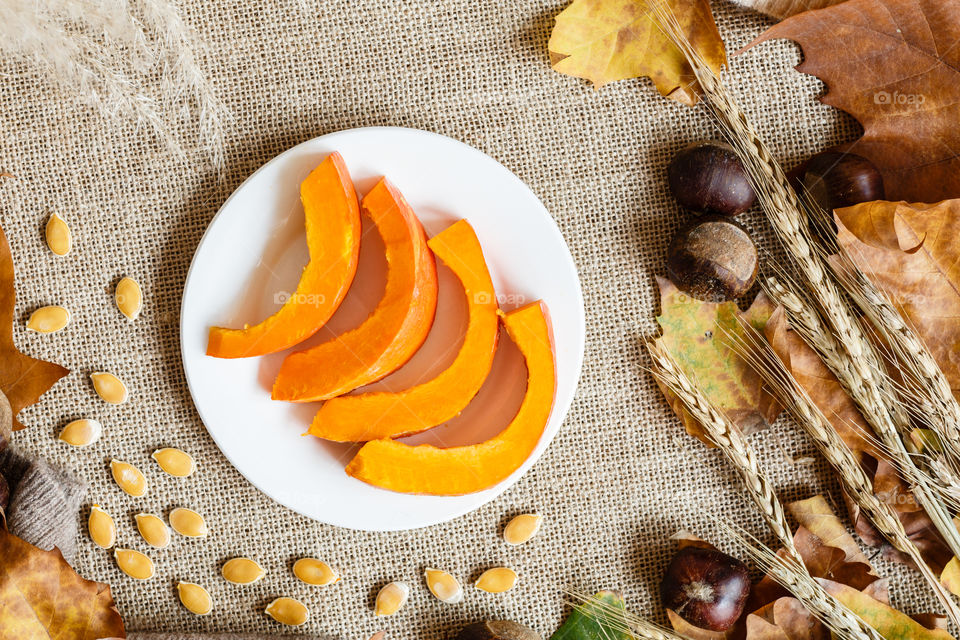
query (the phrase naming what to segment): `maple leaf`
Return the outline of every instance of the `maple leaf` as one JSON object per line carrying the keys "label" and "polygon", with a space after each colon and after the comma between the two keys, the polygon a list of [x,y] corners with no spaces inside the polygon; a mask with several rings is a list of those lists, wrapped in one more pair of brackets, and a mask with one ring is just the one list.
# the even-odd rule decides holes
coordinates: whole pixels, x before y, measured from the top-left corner
{"label": "maple leaf", "polygon": [[30,357],[23,354],[14,346],[13,337],[14,309],[15,305],[14,274],[14,265],[8,242],[0,227],[0,389],[7,397],[14,415],[13,425],[14,431],[25,427],[15,418],[19,411],[32,404],[58,380],[68,374],[69,370],[59,365]]}
{"label": "maple leaf", "polygon": [[821,100],[854,116],[865,129],[862,138],[845,148],[868,158],[881,170],[888,199],[927,202],[960,196],[960,65],[960,3],[937,0],[849,0],[838,5],[797,15],[768,29],[746,48],[777,37],[795,40],[803,50],[804,60],[796,69],[820,78],[829,88]]}
{"label": "maple leaf", "polygon": [[[565,74],[588,79],[598,88],[610,82],[644,76],[650,77],[661,94],[684,104],[696,104],[698,86],[685,57],[654,22],[652,16],[651,0],[575,0],[558,15],[548,45],[554,70]],[[726,61],[725,48],[711,13],[708,0],[666,0],[692,45],[718,74]]]}
{"label": "maple leaf", "polygon": [[83,579],[67,564],[59,550],[42,551],[10,533],[0,524],[0,628],[2,637],[28,640],[54,638],[70,638],[80,640],[94,640],[100,638],[125,638],[124,626],[107,585]]}
{"label": "maple leaf", "polygon": [[960,200],[949,200],[932,205],[885,202],[866,203],[835,211],[838,228],[838,238],[853,260],[888,297],[897,308],[909,321],[945,374],[955,394],[960,390],[960,327],[956,320],[960,313],[960,244],[956,241],[960,233]]}
{"label": "maple leaf", "polygon": [[[773,307],[765,296],[759,295],[746,313],[742,315],[734,301],[720,303],[700,301],[682,292],[669,279],[657,278],[661,294],[661,315],[656,318],[662,329],[662,335],[658,340],[672,354],[710,400],[720,409],[745,433],[749,434],[767,426],[775,420],[781,409],[770,394],[764,390],[763,381],[753,368],[731,348],[732,336],[745,337],[745,330],[740,321],[740,317],[761,332]],[[679,399],[661,385],[663,392],[671,406],[681,419],[688,433],[709,444],[700,424],[686,413]]]}

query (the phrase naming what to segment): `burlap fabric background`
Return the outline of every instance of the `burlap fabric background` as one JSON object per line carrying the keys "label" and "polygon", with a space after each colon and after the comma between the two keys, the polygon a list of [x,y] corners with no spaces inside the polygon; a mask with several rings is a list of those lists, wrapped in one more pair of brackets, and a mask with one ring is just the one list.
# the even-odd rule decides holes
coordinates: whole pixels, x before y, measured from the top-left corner
{"label": "burlap fabric background", "polygon": [[[136,127],[105,123],[29,67],[7,61],[0,63],[1,170],[17,175],[0,184],[0,214],[17,262],[18,319],[42,304],[64,303],[74,314],[70,327],[55,336],[30,335],[18,328],[16,341],[27,352],[63,363],[74,372],[20,418],[30,427],[16,435],[16,443],[75,471],[91,483],[89,502],[99,502],[118,519],[120,543],[142,549],[131,516],[187,504],[206,515],[213,534],[205,541],[176,540],[167,550],[153,551],[159,575],[145,584],[123,577],[108,554],[81,533],[76,566],[84,576],[110,583],[129,628],[144,630],[284,631],[263,614],[263,607],[277,595],[290,594],[308,603],[313,615],[303,630],[359,640],[384,627],[392,638],[446,638],[464,623],[491,616],[518,619],[549,635],[565,613],[560,586],[621,589],[633,610],[664,621],[656,593],[659,577],[675,545],[667,537],[685,527],[735,552],[712,521],[722,515],[770,539],[721,458],[685,436],[646,372],[637,337],[654,332],[658,302],[651,274],[663,272],[662,255],[673,231],[684,218],[667,191],[663,171],[672,154],[688,142],[716,135],[705,113],[663,100],[646,81],[619,82],[600,91],[549,69],[546,46],[553,18],[568,0],[481,2],[462,0],[336,0],[270,3],[211,0],[182,6],[205,46],[200,60],[236,119],[228,128],[226,180],[200,163],[177,163]],[[519,175],[551,210],[571,249],[584,287],[588,331],[585,363],[578,394],[562,430],[539,464],[499,500],[448,524],[406,533],[358,533],[314,523],[274,503],[248,484],[224,459],[207,434],[189,398],[179,357],[178,312],[186,270],[202,232],[228,194],[259,165],[299,142],[330,131],[368,125],[402,125],[444,133],[487,152]],[[792,70],[800,56],[791,42],[767,44],[734,60],[729,82],[777,155],[788,165],[832,143],[857,137],[857,125],[816,100],[821,84]],[[784,422],[754,439],[785,500],[838,490],[823,462],[791,461],[813,453],[813,447]],[[519,587],[502,597],[469,592],[461,605],[441,605],[421,585],[424,566],[441,566],[467,582],[488,565],[513,565],[521,576]],[[765,18],[717,3],[713,6],[731,52],[768,26]],[[303,553],[337,564],[345,578],[335,586],[311,589],[297,583],[288,568]],[[182,447],[196,456],[200,472],[186,482],[161,476],[148,453],[163,445]],[[506,517],[530,509],[545,514],[543,532],[532,544],[509,549],[498,536]],[[398,578],[414,584],[410,606],[388,621],[373,618],[371,604],[379,585]],[[106,427],[104,439],[87,450],[75,451],[54,439],[63,423],[80,416],[98,417]],[[153,489],[140,501],[123,495],[109,477],[107,461],[114,455],[144,468]],[[140,321],[130,325],[113,307],[111,286],[125,274],[139,279],[147,297]],[[881,570],[892,577],[894,602],[910,611],[935,610],[916,577],[881,563]],[[264,581],[249,587],[228,586],[218,575],[221,562],[240,554],[258,559],[269,571]],[[133,389],[130,403],[109,408],[95,396],[87,375],[98,368],[118,372]],[[53,210],[71,221],[76,251],[58,260],[43,245],[42,224]],[[197,619],[177,602],[174,585],[180,578],[208,585],[217,605],[211,615]],[[763,218],[754,213],[746,222],[765,239]]]}

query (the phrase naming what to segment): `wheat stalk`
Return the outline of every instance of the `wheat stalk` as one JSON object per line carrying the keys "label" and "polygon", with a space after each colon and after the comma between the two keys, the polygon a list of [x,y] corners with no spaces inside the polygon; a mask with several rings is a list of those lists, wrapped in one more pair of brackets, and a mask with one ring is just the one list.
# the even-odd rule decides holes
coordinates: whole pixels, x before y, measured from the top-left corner
{"label": "wheat stalk", "polygon": [[910,431],[909,417],[899,402],[878,356],[860,324],[846,304],[822,257],[812,241],[804,207],[782,169],[716,74],[691,45],[668,5],[656,0],[653,4],[653,12],[660,27],[686,57],[703,92],[704,100],[737,153],[751,179],[761,205],[798,273],[802,276],[819,313],[825,318],[840,347],[838,357],[827,362],[839,367],[832,371],[841,381],[879,438],[891,453],[891,460],[897,468],[904,470],[904,476],[921,478],[914,491],[918,501],[928,514],[954,554],[960,556],[960,533],[952,524],[951,517],[929,482],[923,479],[899,435]]}
{"label": "wheat stalk", "polygon": [[802,583],[803,588],[792,594],[829,626],[841,638],[867,638],[878,640],[882,637],[855,614],[829,594],[806,571],[802,558],[793,541],[793,536],[782,506],[760,464],[755,452],[737,427],[718,409],[709,400],[690,379],[670,352],[658,341],[645,342],[653,363],[652,372],[662,384],[677,396],[691,415],[702,427],[709,441],[720,449],[737,472],[747,492],[768,525],[777,537],[797,570],[804,572],[809,580]]}
{"label": "wheat stalk", "polygon": [[[828,331],[810,305],[796,293],[797,288],[789,288],[775,278],[767,278],[763,284],[763,288],[771,298],[783,308],[791,325],[809,346],[813,348],[851,396],[859,392],[855,388],[857,380],[844,365],[845,355],[836,337]],[[920,491],[927,491],[928,499],[955,507],[960,507],[960,484],[953,474],[949,460],[942,459],[930,454],[907,456],[911,461],[915,458],[926,459],[928,468],[936,474],[935,478],[915,464],[896,464],[897,457],[906,454],[899,437],[896,442],[902,446],[894,448],[883,438],[875,439],[861,432],[862,437],[869,441],[892,461],[902,476],[912,483],[915,495]],[[957,538],[957,529],[945,509],[927,512],[938,531],[952,532]],[[950,539],[944,536],[951,549]],[[889,402],[898,402],[895,398]]]}
{"label": "wheat stalk", "polygon": [[837,473],[846,492],[890,544],[913,561],[955,625],[960,626],[960,609],[924,559],[920,550],[910,539],[894,509],[874,494],[873,484],[850,450],[802,386],[798,384],[777,355],[746,323],[742,323],[746,339],[739,339],[731,334],[732,346],[744,360],[748,362],[766,382],[768,388],[812,439],[820,451]]}
{"label": "wheat stalk", "polygon": [[[79,101],[89,105],[107,119],[132,118],[138,127],[147,129],[179,161],[187,158],[180,135],[170,123],[191,113],[190,103],[195,107],[199,124],[198,145],[208,155],[216,169],[223,170],[223,121],[228,118],[228,111],[218,99],[194,56],[192,35],[176,9],[166,0],[136,0],[134,7],[125,0],[52,0],[45,2],[30,0],[4,0],[4,14],[0,24],[0,53],[33,65],[61,87],[74,93]],[[155,77],[159,80],[161,101],[146,89]]]}

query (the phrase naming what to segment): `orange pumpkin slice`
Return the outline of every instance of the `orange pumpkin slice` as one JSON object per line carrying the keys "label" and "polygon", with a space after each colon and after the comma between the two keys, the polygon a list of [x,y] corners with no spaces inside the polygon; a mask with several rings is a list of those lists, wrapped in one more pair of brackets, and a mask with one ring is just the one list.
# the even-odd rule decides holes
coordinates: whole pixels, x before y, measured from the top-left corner
{"label": "orange pumpkin slice", "polygon": [[358,327],[317,346],[289,355],[284,361],[273,386],[272,399],[302,402],[332,398],[384,377],[408,361],[425,340],[432,324],[436,308],[438,287],[435,261],[421,224],[399,191],[384,178],[363,198],[362,205],[383,239],[388,269],[384,295],[373,313]]}
{"label": "orange pumpkin slice", "polygon": [[468,323],[460,350],[451,365],[432,380],[398,392],[373,392],[334,398],[326,401],[315,416],[309,429],[310,434],[329,440],[344,442],[358,442],[399,436],[423,431],[455,417],[479,391],[491,368],[498,337],[497,301],[479,242],[472,227],[464,220],[460,220],[429,240],[428,245],[460,280],[466,293],[468,309]]}
{"label": "orange pumpkin slice", "polygon": [[207,354],[215,357],[234,358],[257,356],[284,350],[306,339],[323,326],[339,306],[353,280],[357,267],[361,229],[357,196],[345,164],[339,153],[333,152],[302,182],[300,192],[305,214],[306,233],[310,259],[300,278],[296,291],[276,313],[258,324],[241,329],[210,327]]}
{"label": "orange pumpkin slice", "polygon": [[498,435],[482,443],[443,449],[428,445],[412,446],[386,439],[367,442],[345,469],[349,475],[375,486],[402,493],[441,495],[460,495],[487,489],[508,477],[531,455],[542,435],[551,413],[556,385],[555,367],[551,336],[542,302],[535,303],[502,315],[506,330],[525,358],[528,374],[527,388],[519,410],[507,427]]}

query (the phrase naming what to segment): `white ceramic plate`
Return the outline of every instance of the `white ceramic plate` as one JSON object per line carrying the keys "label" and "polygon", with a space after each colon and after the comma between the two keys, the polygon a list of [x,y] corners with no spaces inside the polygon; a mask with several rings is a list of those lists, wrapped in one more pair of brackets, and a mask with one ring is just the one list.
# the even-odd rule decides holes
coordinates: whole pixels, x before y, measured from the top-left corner
{"label": "white ceramic plate", "polygon": [[[574,264],[557,226],[538,199],[516,176],[487,155],[453,139],[422,131],[398,128],[363,128],[324,135],[284,152],[259,169],[229,197],[202,237],[187,277],[181,309],[181,345],[186,378],[200,416],[221,451],[248,480],[272,498],[303,515],[334,525],[365,530],[402,530],[439,523],[474,510],[503,492],[539,458],[558,430],[572,400],[582,364],[585,331],[582,296]],[[307,256],[298,184],[333,150],[342,153],[361,198],[384,174],[402,191],[431,237],[459,218],[467,218],[479,236],[502,308],[508,310],[542,298],[550,310],[557,359],[558,389],[549,424],[534,454],[509,479],[483,492],[455,497],[404,495],[375,488],[345,475],[344,468],[357,446],[330,443],[302,434],[319,405],[272,402],[269,389],[286,352],[255,358],[227,360],[205,356],[208,326],[255,324],[280,307],[286,293],[294,290]],[[449,446],[480,441],[501,431],[516,410],[525,388],[525,368],[517,349],[503,335],[491,374],[478,396],[456,420],[406,440]],[[438,261],[440,292],[437,317],[427,341],[411,361],[394,374],[367,388],[400,389],[443,369],[455,355],[465,319],[465,296],[454,276]],[[297,350],[361,323],[382,295],[385,272],[382,240],[366,219],[357,276],[346,299],[326,327]]]}

